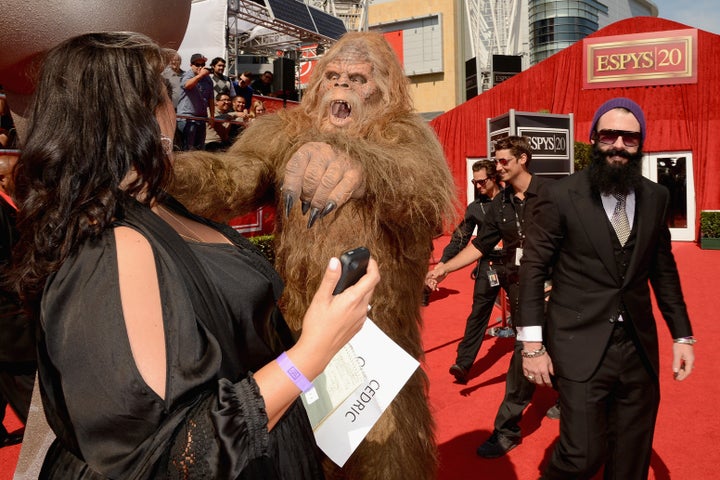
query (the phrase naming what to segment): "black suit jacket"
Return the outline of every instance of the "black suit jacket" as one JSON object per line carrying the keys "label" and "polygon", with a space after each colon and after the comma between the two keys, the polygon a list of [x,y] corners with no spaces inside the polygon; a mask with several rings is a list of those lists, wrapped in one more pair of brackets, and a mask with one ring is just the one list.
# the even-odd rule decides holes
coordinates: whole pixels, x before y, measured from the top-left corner
{"label": "black suit jacket", "polygon": [[[666,188],[645,179],[636,193],[635,229],[636,243],[624,279],[620,276],[615,258],[610,227],[599,196],[592,195],[587,169],[550,185],[544,191],[538,204],[534,223],[529,230],[520,272],[520,326],[545,325],[545,342],[552,358],[556,375],[575,381],[583,381],[590,377],[600,362],[613,329],[621,302],[625,309],[624,319],[635,335],[640,352],[650,371],[657,377],[659,367],[658,341],[650,294],[651,284],[663,316],[674,338],[693,335],[682,293],[676,265],[671,250],[670,234],[666,221],[669,196]],[[543,282],[551,274],[553,287],[547,307],[547,321],[544,315]]]}

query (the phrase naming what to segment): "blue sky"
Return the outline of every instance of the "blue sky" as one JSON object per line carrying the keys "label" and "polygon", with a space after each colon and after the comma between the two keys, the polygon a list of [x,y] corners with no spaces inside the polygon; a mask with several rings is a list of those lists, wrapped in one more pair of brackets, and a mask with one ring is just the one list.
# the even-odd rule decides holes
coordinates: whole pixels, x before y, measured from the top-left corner
{"label": "blue sky", "polygon": [[717,0],[650,0],[658,6],[659,11],[658,16],[664,18],[686,24],[686,25],[708,31],[716,34],[720,34],[720,11]]}

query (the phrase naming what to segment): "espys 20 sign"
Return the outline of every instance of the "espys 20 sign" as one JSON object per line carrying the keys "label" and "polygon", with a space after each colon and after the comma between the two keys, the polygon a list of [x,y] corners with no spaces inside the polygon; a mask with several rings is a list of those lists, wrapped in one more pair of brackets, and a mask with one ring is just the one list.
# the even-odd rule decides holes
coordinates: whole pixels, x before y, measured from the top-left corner
{"label": "espys 20 sign", "polygon": [[584,89],[617,87],[697,83],[697,28],[605,37],[587,38],[583,40]]}

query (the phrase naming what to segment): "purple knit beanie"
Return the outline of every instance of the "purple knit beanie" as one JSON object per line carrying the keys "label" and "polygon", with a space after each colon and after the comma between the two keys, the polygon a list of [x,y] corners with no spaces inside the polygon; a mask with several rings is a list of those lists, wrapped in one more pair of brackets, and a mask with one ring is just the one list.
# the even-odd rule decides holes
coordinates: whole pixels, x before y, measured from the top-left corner
{"label": "purple knit beanie", "polygon": [[616,108],[623,108],[631,112],[635,116],[639,123],[642,142],[644,142],[646,131],[646,126],[644,114],[640,106],[631,99],[623,97],[618,97],[609,100],[602,104],[595,113],[590,130],[590,138],[592,139],[593,134],[595,131],[597,123],[600,117],[609,111]]}

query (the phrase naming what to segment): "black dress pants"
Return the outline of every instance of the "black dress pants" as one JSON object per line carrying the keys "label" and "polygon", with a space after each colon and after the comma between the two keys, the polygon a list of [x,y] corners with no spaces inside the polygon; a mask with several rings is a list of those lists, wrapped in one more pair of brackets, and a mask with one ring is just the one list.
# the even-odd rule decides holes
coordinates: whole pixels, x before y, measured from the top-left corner
{"label": "black dress pants", "polygon": [[[530,402],[537,385],[527,380],[523,373],[521,351],[523,347],[521,342],[516,341],[514,347],[506,377],[505,388],[505,395],[496,415],[494,426],[495,430],[507,437],[517,439],[521,438],[521,433],[519,425],[523,412]],[[519,285],[515,282],[508,282],[504,287],[508,293],[512,318],[516,315]],[[513,321],[513,326],[517,322]]]}
{"label": "black dress pants", "polygon": [[[500,286],[491,286],[488,278],[489,260],[482,258],[476,270],[476,276],[473,293],[473,301],[470,314],[467,319],[463,338],[457,348],[457,355],[455,363],[466,370],[470,370],[480,350],[494,305],[500,290]],[[505,277],[503,265],[493,262],[492,268],[497,272],[499,281],[503,282]]]}
{"label": "black dress pants", "polygon": [[639,480],[647,479],[652,448],[652,442],[660,395],[658,379],[645,366],[624,322],[619,322],[615,327],[605,354],[595,374],[586,382],[575,382],[559,377],[557,381],[560,397],[561,416],[560,421],[560,437],[556,445],[549,464],[542,478],[547,480],[564,479],[589,479],[605,464],[604,479]]}

